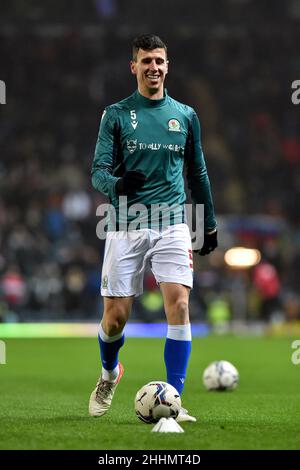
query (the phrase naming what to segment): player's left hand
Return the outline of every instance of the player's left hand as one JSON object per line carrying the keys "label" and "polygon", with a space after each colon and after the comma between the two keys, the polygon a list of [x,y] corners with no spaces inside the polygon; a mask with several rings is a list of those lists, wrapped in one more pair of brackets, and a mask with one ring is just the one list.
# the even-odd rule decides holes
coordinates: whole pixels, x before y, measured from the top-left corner
{"label": "player's left hand", "polygon": [[196,251],[201,255],[199,256],[204,256],[208,254],[214,250],[218,245],[217,234],[217,230],[214,231],[209,233],[205,233],[204,236],[204,241],[203,245],[201,249]]}

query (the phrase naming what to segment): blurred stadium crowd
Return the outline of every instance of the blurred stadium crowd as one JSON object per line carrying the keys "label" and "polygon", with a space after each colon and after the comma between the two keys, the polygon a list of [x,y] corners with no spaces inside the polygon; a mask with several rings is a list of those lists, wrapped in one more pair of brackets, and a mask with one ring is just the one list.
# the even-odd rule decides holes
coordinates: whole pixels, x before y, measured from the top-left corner
{"label": "blurred stadium crowd", "polygon": [[[0,321],[28,321],[97,319],[101,308],[100,289],[100,271],[104,242],[96,238],[96,207],[107,200],[91,187],[90,171],[100,118],[104,107],[131,94],[136,86],[128,67],[133,36],[145,32],[156,32],[169,46],[170,69],[167,86],[170,96],[193,106],[198,112],[202,126],[202,137],[219,223],[220,248],[207,259],[195,258],[195,286],[191,298],[192,321],[208,319],[213,322],[235,319],[300,319],[300,221],[298,203],[300,196],[300,108],[291,103],[291,82],[300,78],[300,7],[298,1],[274,2],[245,0],[224,0],[216,2],[189,2],[189,8],[176,0],[172,2],[172,9],[163,2],[154,1],[142,8],[137,0],[126,2],[110,0],[73,1],[71,11],[68,2],[49,1],[39,2],[2,0],[1,5],[0,34],[1,80],[5,81],[7,89],[7,104],[0,107]],[[147,272],[145,278],[145,293],[136,303],[133,319],[155,320],[163,318],[162,301],[151,274]],[[232,270],[224,264],[224,251],[234,245],[260,248],[262,255],[262,263],[249,270]]]}

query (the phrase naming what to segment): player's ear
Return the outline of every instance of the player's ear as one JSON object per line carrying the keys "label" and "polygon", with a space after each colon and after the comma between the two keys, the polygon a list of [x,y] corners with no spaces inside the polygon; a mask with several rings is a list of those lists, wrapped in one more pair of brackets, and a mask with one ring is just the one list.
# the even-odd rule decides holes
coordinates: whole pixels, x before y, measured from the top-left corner
{"label": "player's ear", "polygon": [[168,59],[166,62],[166,75],[168,73],[169,61]]}
{"label": "player's ear", "polygon": [[136,75],[137,71],[136,73],[136,62],[134,61],[130,61],[130,65],[131,73],[134,75]]}

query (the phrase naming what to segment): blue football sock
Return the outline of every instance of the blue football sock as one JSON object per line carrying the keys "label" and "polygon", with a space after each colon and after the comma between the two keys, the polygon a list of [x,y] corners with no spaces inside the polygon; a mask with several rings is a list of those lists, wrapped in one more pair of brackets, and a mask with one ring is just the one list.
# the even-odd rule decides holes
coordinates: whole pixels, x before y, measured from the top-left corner
{"label": "blue football sock", "polygon": [[118,364],[118,357],[119,349],[123,346],[125,339],[123,332],[111,337],[105,334],[105,333],[100,323],[98,338],[100,349],[100,354],[103,368],[109,371],[115,369]]}
{"label": "blue football sock", "polygon": [[164,355],[167,373],[167,382],[176,388],[179,394],[181,395],[183,390],[189,358],[191,350],[191,330],[190,323],[186,325],[169,325],[165,346]]}

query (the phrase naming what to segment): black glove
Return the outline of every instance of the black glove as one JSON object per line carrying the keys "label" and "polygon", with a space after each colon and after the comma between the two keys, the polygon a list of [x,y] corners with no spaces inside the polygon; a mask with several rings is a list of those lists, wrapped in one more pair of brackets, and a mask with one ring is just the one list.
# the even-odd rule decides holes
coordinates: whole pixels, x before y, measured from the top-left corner
{"label": "black glove", "polygon": [[118,180],[115,186],[115,190],[117,195],[133,195],[137,190],[142,188],[145,184],[146,178],[145,174],[139,170],[132,170],[125,173],[123,177]]}
{"label": "black glove", "polygon": [[218,245],[217,236],[217,230],[212,233],[205,233],[204,236],[204,242],[202,248],[199,250],[196,251],[202,256],[206,255],[213,251]]}

